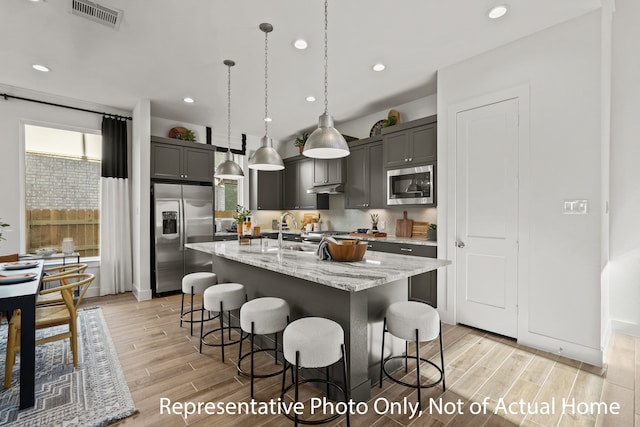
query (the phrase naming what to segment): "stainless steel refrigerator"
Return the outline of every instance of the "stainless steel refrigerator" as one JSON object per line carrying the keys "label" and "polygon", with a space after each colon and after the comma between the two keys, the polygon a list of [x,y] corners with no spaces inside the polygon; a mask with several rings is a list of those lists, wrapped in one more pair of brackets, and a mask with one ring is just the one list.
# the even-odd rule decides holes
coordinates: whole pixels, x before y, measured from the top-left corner
{"label": "stainless steel refrigerator", "polygon": [[181,289],[181,280],[185,274],[201,271],[212,271],[212,256],[198,251],[185,248],[186,243],[213,241],[214,231],[213,199],[214,195],[212,186],[154,183],[152,189],[154,231],[152,241],[154,252],[152,259],[153,276],[155,281],[153,288],[155,294],[173,291]]}

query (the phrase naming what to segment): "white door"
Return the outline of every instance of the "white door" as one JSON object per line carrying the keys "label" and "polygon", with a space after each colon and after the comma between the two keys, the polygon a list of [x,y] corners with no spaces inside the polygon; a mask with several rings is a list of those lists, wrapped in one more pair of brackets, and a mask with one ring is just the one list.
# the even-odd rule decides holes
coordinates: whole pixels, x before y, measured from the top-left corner
{"label": "white door", "polygon": [[458,112],[456,118],[456,272],[457,299],[456,312],[458,322],[511,337],[517,337],[518,185],[518,98],[514,98]]}

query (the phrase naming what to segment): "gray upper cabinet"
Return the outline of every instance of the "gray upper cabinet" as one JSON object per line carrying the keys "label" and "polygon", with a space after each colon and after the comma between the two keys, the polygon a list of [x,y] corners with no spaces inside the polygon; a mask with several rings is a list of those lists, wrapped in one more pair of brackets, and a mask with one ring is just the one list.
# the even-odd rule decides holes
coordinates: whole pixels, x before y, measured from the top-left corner
{"label": "gray upper cabinet", "polygon": [[314,159],[313,181],[313,185],[317,186],[335,184],[340,184],[344,182],[343,175],[344,158],[339,159]]}
{"label": "gray upper cabinet", "polygon": [[313,187],[314,179],[314,159],[299,157],[288,159],[285,160],[284,181],[284,209],[290,210],[303,209],[328,209],[329,205],[328,194],[323,194],[307,193],[307,189]]}
{"label": "gray upper cabinet", "polygon": [[412,165],[411,166],[437,161],[437,116],[434,115],[426,118],[404,123],[383,129],[382,133],[384,142],[384,168],[395,168]]}
{"label": "gray upper cabinet", "polygon": [[208,145],[182,141],[173,140],[154,136],[151,139],[151,178],[178,181],[211,182],[213,178],[215,155],[215,147]]}
{"label": "gray upper cabinet", "polygon": [[283,209],[283,195],[284,191],[283,182],[284,175],[283,171],[261,171],[250,169],[249,174],[249,180],[250,210],[279,210]]}
{"label": "gray upper cabinet", "polygon": [[384,193],[383,189],[384,183],[382,163],[383,161],[383,145],[381,137],[372,137],[374,138],[364,139],[352,144],[350,148],[351,153],[347,158],[345,195],[346,193],[345,207],[355,209],[380,208],[384,208]]}

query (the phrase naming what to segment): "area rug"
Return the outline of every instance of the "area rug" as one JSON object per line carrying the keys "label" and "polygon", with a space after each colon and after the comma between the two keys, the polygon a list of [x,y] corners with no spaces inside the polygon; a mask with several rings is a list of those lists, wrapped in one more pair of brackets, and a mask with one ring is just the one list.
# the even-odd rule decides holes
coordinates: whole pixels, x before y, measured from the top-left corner
{"label": "area rug", "polygon": [[[0,425],[23,426],[103,426],[134,414],[136,410],[126,382],[101,309],[97,308],[81,309],[78,316],[79,334],[78,344],[79,350],[78,368],[74,368],[68,340],[61,340],[36,346],[35,407],[19,410],[19,354],[13,370],[11,389],[0,391]],[[0,328],[0,386],[4,380],[4,364],[6,355],[7,326],[6,321]],[[38,337],[54,334],[56,329],[67,330],[66,326],[37,331]]]}

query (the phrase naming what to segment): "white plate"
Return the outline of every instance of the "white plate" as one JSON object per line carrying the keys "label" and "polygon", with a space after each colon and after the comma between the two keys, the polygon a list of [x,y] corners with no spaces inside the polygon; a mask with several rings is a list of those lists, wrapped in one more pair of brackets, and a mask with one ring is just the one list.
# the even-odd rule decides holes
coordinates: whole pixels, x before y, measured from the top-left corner
{"label": "white plate", "polygon": [[15,274],[6,276],[4,275],[0,275],[0,285],[12,284],[25,282],[33,280],[37,277],[37,273],[25,273],[23,274]]}
{"label": "white plate", "polygon": [[16,270],[32,268],[36,267],[38,265],[38,261],[20,261],[16,262],[10,262],[2,263],[1,265],[4,270]]}

